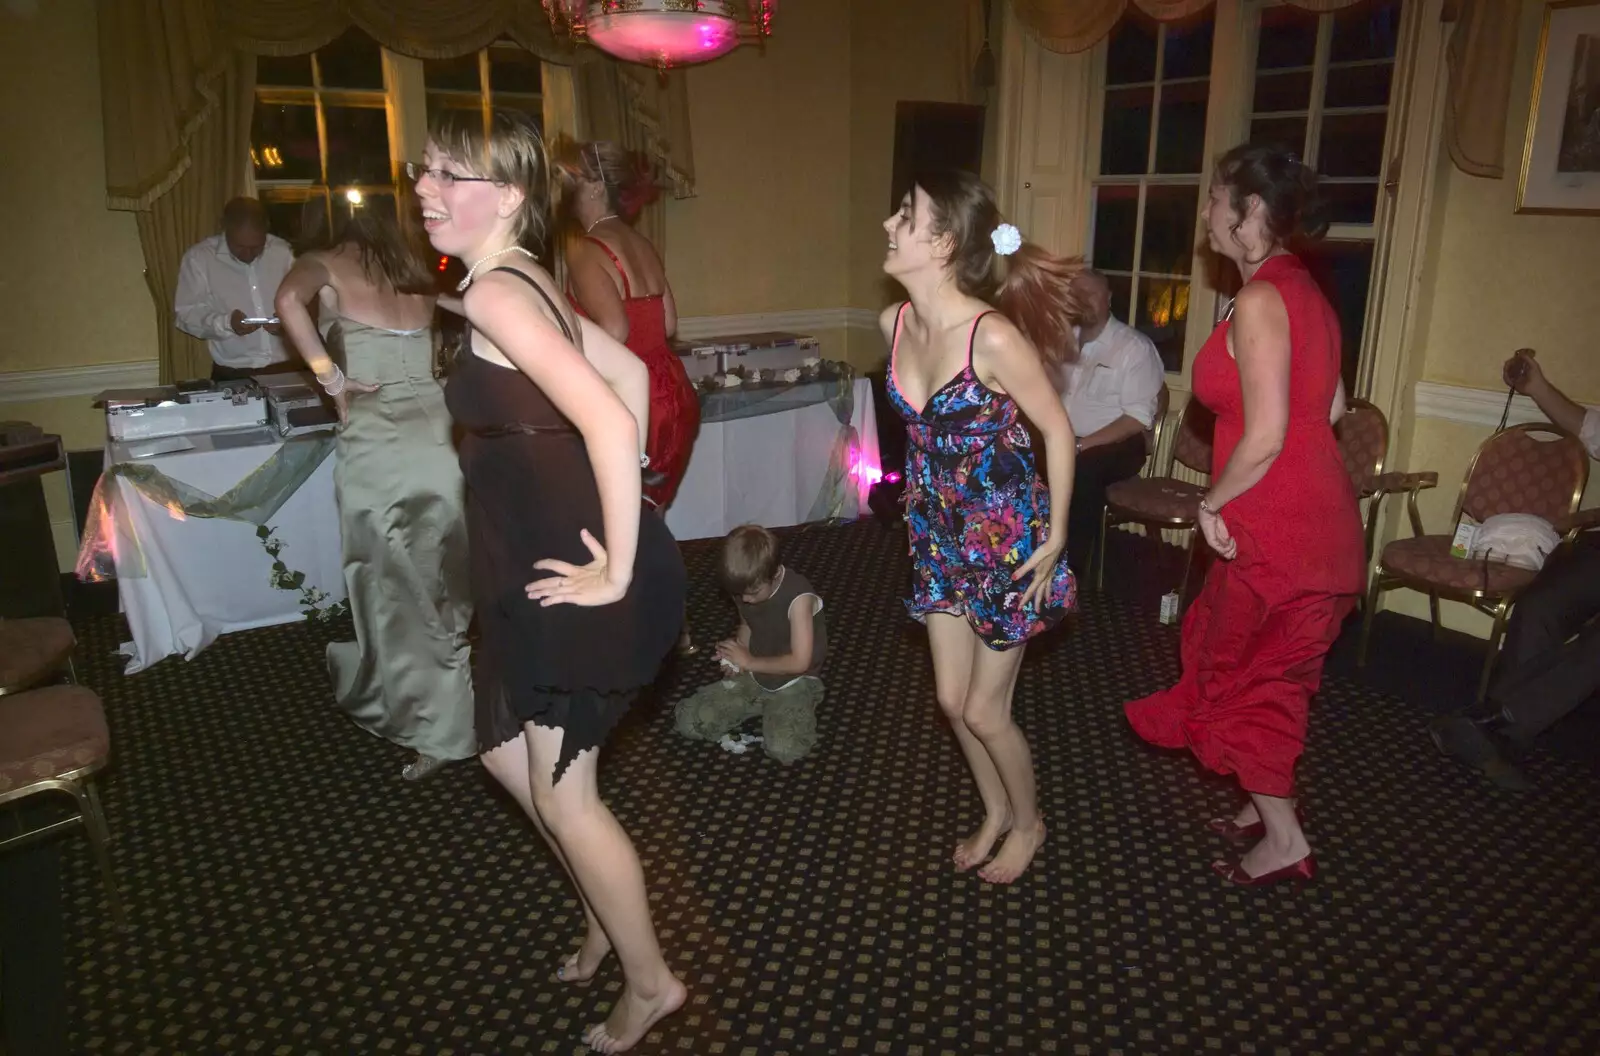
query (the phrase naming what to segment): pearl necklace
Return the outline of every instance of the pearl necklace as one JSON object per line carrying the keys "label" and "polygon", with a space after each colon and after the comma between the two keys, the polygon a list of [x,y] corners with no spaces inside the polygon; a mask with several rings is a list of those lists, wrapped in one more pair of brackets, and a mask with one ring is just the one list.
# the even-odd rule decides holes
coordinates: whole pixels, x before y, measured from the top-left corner
{"label": "pearl necklace", "polygon": [[537,260],[536,256],[532,252],[520,245],[512,245],[485,255],[471,265],[465,277],[457,286],[457,292],[464,292],[471,285],[480,266],[490,260],[514,252],[520,252],[532,260]]}
{"label": "pearl necklace", "polygon": [[618,219],[617,214],[606,214],[586,226],[586,234],[591,233],[598,224],[609,219]]}

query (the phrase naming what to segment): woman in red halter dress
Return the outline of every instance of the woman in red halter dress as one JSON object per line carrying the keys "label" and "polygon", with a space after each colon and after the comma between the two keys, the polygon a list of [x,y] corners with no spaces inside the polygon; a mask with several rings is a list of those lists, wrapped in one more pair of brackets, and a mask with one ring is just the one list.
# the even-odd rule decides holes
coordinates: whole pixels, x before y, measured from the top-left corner
{"label": "woman in red halter dress", "polygon": [[684,475],[699,425],[700,411],[698,396],[681,361],[669,344],[677,323],[675,303],[659,255],[648,239],[629,226],[656,191],[648,169],[616,144],[602,142],[581,144],[563,166],[573,185],[567,197],[571,218],[584,232],[567,249],[568,295],[573,307],[623,343],[647,365],[650,381],[649,420],[646,450],[653,473],[645,487],[645,497],[661,511],[670,504]]}
{"label": "woman in red halter dress", "polygon": [[1216,413],[1214,464],[1221,467],[1200,507],[1198,523],[1216,557],[1182,627],[1182,678],[1176,686],[1126,705],[1127,718],[1142,739],[1163,747],[1189,749],[1208,770],[1234,774],[1251,801],[1236,817],[1214,819],[1209,828],[1234,842],[1257,841],[1241,856],[1212,864],[1227,881],[1248,886],[1312,879],[1317,869],[1295,808],[1294,769],[1304,744],[1310,700],[1320,686],[1324,659],[1365,584],[1364,546],[1357,502],[1331,426],[1344,411],[1339,320],[1300,260],[1284,247],[1292,237],[1321,232],[1310,220],[1317,177],[1292,154],[1275,148],[1243,145],[1222,156],[1204,218],[1210,247],[1237,265],[1245,285],[1193,364],[1194,396]]}

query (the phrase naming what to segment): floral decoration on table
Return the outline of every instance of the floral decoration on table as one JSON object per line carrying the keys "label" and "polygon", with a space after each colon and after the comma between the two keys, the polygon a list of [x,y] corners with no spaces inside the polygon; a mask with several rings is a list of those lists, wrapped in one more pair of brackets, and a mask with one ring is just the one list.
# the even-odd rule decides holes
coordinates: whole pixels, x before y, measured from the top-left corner
{"label": "floral decoration on table", "polygon": [[342,600],[329,605],[323,605],[332,596],[321,589],[306,585],[304,572],[290,569],[280,556],[285,544],[275,536],[275,529],[260,524],[256,529],[256,534],[266,552],[272,560],[271,584],[276,590],[299,591],[303,614],[307,620],[325,626],[348,613],[348,602]]}
{"label": "floral decoration on table", "polygon": [[794,385],[847,376],[852,371],[847,363],[808,356],[799,367],[783,368],[762,368],[736,367],[726,372],[712,374],[699,379],[698,386],[707,392],[746,387],[760,387]]}

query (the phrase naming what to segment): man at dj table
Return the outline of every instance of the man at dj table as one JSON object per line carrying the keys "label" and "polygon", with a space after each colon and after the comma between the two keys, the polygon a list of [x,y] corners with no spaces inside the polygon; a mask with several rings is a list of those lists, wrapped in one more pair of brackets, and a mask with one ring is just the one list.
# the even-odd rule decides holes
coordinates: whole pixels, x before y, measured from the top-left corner
{"label": "man at dj table", "polygon": [[201,241],[187,251],[182,261],[175,301],[175,324],[180,331],[206,341],[213,361],[212,379],[220,381],[297,369],[300,364],[285,347],[274,311],[274,300],[281,281],[293,265],[294,255],[287,242],[269,233],[267,212],[257,198],[239,197],[228,202],[223,211],[221,233]]}

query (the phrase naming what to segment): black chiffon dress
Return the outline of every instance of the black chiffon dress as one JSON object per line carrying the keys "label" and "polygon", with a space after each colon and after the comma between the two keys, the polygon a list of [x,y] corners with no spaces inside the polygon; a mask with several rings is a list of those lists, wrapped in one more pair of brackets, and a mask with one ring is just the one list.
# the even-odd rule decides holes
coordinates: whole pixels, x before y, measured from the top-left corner
{"label": "black chiffon dress", "polygon": [[[526,584],[546,574],[533,568],[538,560],[553,558],[582,566],[592,560],[579,535],[584,528],[605,546],[600,500],[583,438],[527,375],[470,353],[470,333],[445,393],[450,413],[463,429],[459,460],[465,477],[472,588],[482,636],[475,666],[476,728],[480,752],[514,739],[528,722],[565,732],[554,778],[581,752],[601,745],[642,689],[653,682],[665,656],[676,643],[682,621],[687,578],[678,548],[663,520],[640,505],[639,537],[631,585],[623,599],[607,606],[543,605],[525,595]],[[500,268],[525,280],[547,302],[570,341],[573,336],[562,313],[530,276],[511,268]]]}

